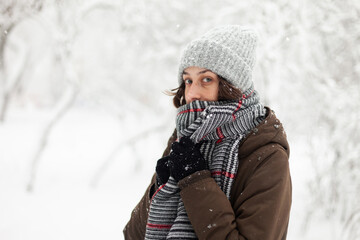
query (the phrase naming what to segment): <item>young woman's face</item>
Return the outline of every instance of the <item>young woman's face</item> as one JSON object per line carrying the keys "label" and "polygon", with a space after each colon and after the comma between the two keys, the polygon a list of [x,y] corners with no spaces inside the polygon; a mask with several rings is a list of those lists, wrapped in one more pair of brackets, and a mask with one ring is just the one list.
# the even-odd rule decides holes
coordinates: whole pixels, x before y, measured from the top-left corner
{"label": "young woman's face", "polygon": [[183,79],[185,83],[185,99],[187,104],[192,102],[196,100],[205,101],[218,101],[219,81],[219,77],[214,73],[207,69],[193,66],[186,68],[183,72]]}

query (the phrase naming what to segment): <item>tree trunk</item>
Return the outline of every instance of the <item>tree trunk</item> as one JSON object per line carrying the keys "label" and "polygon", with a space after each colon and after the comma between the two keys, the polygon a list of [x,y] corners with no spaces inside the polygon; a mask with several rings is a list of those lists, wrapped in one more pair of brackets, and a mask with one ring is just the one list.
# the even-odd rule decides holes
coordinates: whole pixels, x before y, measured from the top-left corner
{"label": "tree trunk", "polygon": [[62,117],[70,110],[72,106],[75,101],[79,91],[78,87],[74,84],[71,84],[65,92],[63,96],[60,100],[58,105],[55,109],[53,114],[51,114],[51,117],[47,125],[44,129],[38,148],[35,154],[31,164],[30,178],[27,187],[27,192],[33,192],[34,190],[37,172],[38,166],[42,155],[48,143],[49,137],[55,125],[59,123]]}
{"label": "tree trunk", "polygon": [[1,94],[1,99],[2,99],[0,107],[0,123],[3,123],[5,121],[6,115],[11,98],[12,95],[16,90],[19,86],[21,82],[23,73],[27,62],[28,56],[28,50],[24,47],[20,47],[20,52],[23,56],[19,57],[18,66],[15,71],[16,71],[14,75],[11,75],[7,80],[5,75],[4,52],[7,41],[7,36],[11,30],[13,28],[14,24],[7,28],[6,34],[0,34],[0,74]]}

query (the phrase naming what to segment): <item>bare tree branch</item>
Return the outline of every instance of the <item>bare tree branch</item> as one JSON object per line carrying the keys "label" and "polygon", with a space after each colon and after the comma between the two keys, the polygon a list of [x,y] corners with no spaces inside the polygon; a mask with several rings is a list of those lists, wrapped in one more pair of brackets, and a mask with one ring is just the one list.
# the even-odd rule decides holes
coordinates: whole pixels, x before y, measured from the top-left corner
{"label": "bare tree branch", "polygon": [[23,78],[22,77],[26,67],[29,57],[29,51],[26,45],[22,41],[18,40],[14,41],[14,40],[10,43],[13,44],[17,47],[18,53],[17,59],[19,60],[14,64],[16,65],[15,69],[12,74],[7,77],[5,76],[7,76],[4,72],[0,73],[8,80],[4,81],[3,79],[3,97],[1,106],[0,111],[0,122],[4,122],[5,121],[5,117],[11,97],[16,90],[20,85]]}
{"label": "bare tree branch", "polygon": [[4,123],[6,114],[10,101],[12,95],[20,84],[22,79],[21,77],[23,73],[25,68],[25,64],[27,56],[23,56],[20,60],[24,60],[25,62],[17,64],[21,67],[16,69],[15,76],[11,79],[6,79],[5,70],[4,55],[4,51],[5,47],[8,42],[8,37],[16,25],[22,20],[37,12],[41,11],[43,3],[43,0],[34,0],[30,1],[12,1],[2,2],[0,5],[0,72],[0,85],[1,89],[0,116],[0,123]]}
{"label": "bare tree branch", "polygon": [[[98,2],[99,3],[91,4],[79,10],[75,10],[73,17],[74,23],[70,24],[66,21],[65,12],[66,14],[65,8],[62,2],[57,1],[57,26],[56,30],[62,33],[57,35],[56,43],[57,49],[56,58],[59,64],[63,67],[65,75],[65,80],[70,84],[63,96],[60,100],[58,105],[54,110],[51,119],[44,129],[38,148],[32,160],[29,181],[27,185],[27,191],[32,192],[34,190],[38,167],[40,162],[41,156],[46,148],[50,136],[53,129],[60,121],[63,116],[68,112],[75,101],[79,91],[78,78],[73,67],[70,63],[70,59],[72,58],[72,44],[74,43],[79,31],[80,22],[87,13],[96,9],[101,8],[112,9],[112,5]],[[46,28],[47,24],[41,24]]]}
{"label": "bare tree branch", "polygon": [[36,178],[37,174],[37,171],[41,157],[48,143],[49,138],[53,129],[60,121],[71,108],[76,99],[79,90],[76,85],[72,84],[73,85],[69,85],[61,100],[58,105],[55,109],[53,114],[51,114],[52,117],[47,125],[44,129],[38,148],[32,160],[30,174],[30,178],[26,188],[28,192],[33,192],[35,185]]}
{"label": "bare tree branch", "polygon": [[[163,129],[168,125],[168,121],[163,121],[165,122],[155,127],[152,127],[141,132],[119,143],[104,161],[100,166],[96,172],[94,174],[90,182],[90,186],[94,188],[96,188],[99,182],[114,161],[119,151],[128,146],[131,146],[141,138],[144,138],[150,135]],[[139,162],[135,162],[135,166],[140,166]]]}

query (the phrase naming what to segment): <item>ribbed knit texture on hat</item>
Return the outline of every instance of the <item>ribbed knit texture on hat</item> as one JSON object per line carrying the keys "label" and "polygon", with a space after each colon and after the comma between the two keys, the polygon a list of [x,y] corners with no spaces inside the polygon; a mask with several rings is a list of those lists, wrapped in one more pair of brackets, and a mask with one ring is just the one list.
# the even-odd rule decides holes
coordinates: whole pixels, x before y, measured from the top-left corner
{"label": "ribbed knit texture on hat", "polygon": [[255,52],[258,39],[257,35],[252,29],[236,25],[229,25],[227,26],[215,27],[200,37],[190,42],[185,49],[180,60],[179,73],[178,79],[180,85],[183,80],[182,75],[184,70],[188,67],[195,66],[208,69],[224,78],[243,92],[250,88],[252,84],[252,71],[255,64]]}

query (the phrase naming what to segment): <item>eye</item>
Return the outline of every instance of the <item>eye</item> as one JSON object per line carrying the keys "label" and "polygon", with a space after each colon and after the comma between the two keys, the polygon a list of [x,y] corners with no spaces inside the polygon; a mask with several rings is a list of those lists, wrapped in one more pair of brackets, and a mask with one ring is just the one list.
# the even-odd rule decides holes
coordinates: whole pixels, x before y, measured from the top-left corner
{"label": "eye", "polygon": [[201,80],[205,83],[208,83],[212,81],[212,79],[208,77],[206,77]]}
{"label": "eye", "polygon": [[192,84],[192,80],[190,79],[186,79],[184,80],[185,84]]}

